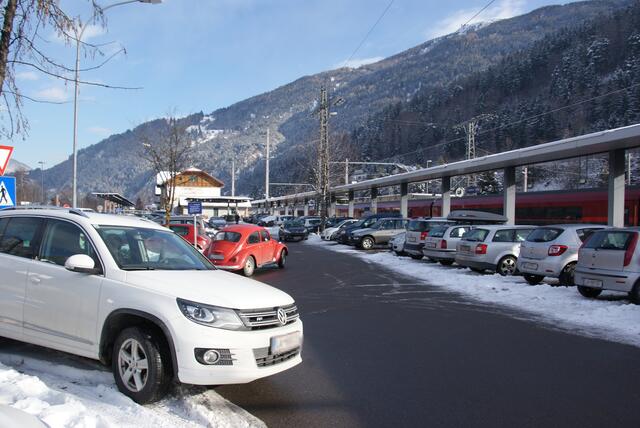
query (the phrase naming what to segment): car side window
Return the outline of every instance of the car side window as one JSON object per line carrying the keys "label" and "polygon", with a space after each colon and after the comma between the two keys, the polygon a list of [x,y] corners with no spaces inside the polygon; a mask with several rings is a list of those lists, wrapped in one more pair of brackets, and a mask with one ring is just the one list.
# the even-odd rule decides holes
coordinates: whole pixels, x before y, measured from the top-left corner
{"label": "car side window", "polygon": [[524,242],[533,229],[517,229],[519,230],[515,230],[515,238],[514,242]]}
{"label": "car side window", "polygon": [[270,241],[270,236],[268,231],[264,230],[262,231],[261,232],[262,240],[266,242],[269,241]]}
{"label": "car side window", "polygon": [[259,232],[255,232],[251,234],[250,235],[247,240],[247,243],[250,244],[256,244],[260,242],[260,239]]}
{"label": "car side window", "polygon": [[8,254],[31,259],[35,258],[38,252],[38,244],[37,239],[39,230],[43,224],[43,220],[39,218],[23,217],[14,217],[9,220],[0,243],[0,252]]}
{"label": "car side window", "polygon": [[63,266],[68,258],[73,255],[82,254],[90,256],[94,261],[96,267],[100,267],[100,262],[94,249],[86,234],[78,226],[68,222],[59,220],[48,220],[40,251],[40,260]]}
{"label": "car side window", "polygon": [[514,230],[509,229],[507,230],[500,230],[496,231],[494,237],[492,241],[495,242],[512,242],[513,240],[513,234]]}
{"label": "car side window", "polygon": [[394,229],[401,229],[405,228],[406,224],[406,221],[404,220],[396,220]]}

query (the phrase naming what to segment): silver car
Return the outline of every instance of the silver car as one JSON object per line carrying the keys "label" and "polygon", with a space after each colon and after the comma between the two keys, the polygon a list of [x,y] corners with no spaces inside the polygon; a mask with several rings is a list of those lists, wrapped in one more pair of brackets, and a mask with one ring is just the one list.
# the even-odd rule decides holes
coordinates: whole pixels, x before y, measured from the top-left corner
{"label": "silver car", "polygon": [[372,249],[376,245],[387,244],[391,238],[401,232],[405,231],[408,220],[395,217],[390,218],[382,218],[375,223],[370,228],[355,230],[351,237],[350,243],[361,249],[368,250]]}
{"label": "silver car", "polygon": [[604,228],[602,225],[584,224],[562,224],[540,227],[534,230],[520,246],[520,255],[517,262],[517,267],[529,284],[534,285],[539,283],[546,277],[559,278],[561,285],[570,286],[574,285],[574,272],[578,257],[578,251],[583,242],[593,233]]}
{"label": "silver car", "polygon": [[588,238],[579,251],[578,261],[575,271],[575,283],[578,287],[578,291],[585,297],[595,298],[604,290],[610,290],[628,293],[632,302],[640,305],[640,248],[638,248],[639,228],[611,228],[595,232]]}
{"label": "silver car", "polygon": [[447,224],[452,224],[454,223],[443,218],[434,218],[424,219],[420,219],[414,219],[410,220],[407,226],[406,242],[404,251],[414,259],[418,260],[423,258],[423,254],[422,250],[426,239],[431,229],[435,227]]}
{"label": "silver car", "polygon": [[526,239],[529,234],[537,226],[491,225],[489,226],[477,226],[463,236],[457,245],[456,251],[455,262],[462,266],[468,267],[477,272],[482,272],[489,270],[496,272],[503,276],[516,274],[516,265],[521,243]]}
{"label": "silver car", "polygon": [[448,266],[454,263],[456,252],[456,247],[461,238],[474,227],[470,225],[441,225],[430,230],[429,235],[426,239],[422,251],[424,256],[439,262],[443,265]]}
{"label": "silver car", "polygon": [[390,250],[394,252],[397,256],[405,255],[404,249],[406,237],[406,232],[401,232],[393,237],[389,242],[389,246]]}

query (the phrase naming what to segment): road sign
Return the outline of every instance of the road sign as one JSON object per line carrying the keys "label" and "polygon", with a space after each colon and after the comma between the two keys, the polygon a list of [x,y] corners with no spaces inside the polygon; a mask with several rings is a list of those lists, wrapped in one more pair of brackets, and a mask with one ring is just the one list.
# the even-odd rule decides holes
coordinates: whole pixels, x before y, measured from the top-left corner
{"label": "road sign", "polygon": [[0,208],[14,207],[16,204],[16,182],[14,177],[0,177]]}
{"label": "road sign", "polygon": [[10,158],[13,151],[13,147],[0,145],[0,176],[4,175],[6,169],[9,163]]}
{"label": "road sign", "polygon": [[190,201],[192,202],[188,202],[188,214],[192,215],[201,214],[202,214],[202,202],[198,201]]}

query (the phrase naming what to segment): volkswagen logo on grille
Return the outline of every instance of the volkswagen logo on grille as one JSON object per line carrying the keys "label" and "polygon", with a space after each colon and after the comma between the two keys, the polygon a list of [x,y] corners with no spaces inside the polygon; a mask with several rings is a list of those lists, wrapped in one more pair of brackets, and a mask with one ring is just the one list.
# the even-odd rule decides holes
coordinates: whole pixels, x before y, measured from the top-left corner
{"label": "volkswagen logo on grille", "polygon": [[281,325],[285,325],[287,322],[287,315],[283,308],[279,308],[277,311],[277,318]]}

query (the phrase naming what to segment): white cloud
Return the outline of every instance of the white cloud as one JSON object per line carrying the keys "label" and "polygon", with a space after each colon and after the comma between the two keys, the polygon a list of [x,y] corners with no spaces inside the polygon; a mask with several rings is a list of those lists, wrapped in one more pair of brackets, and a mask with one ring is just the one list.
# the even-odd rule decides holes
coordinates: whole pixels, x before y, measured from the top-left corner
{"label": "white cloud", "polygon": [[28,81],[35,81],[39,79],[39,75],[36,72],[32,71],[25,71],[21,72],[17,72],[15,76],[17,80]]}
{"label": "white cloud", "polygon": [[95,135],[100,136],[102,137],[111,135],[113,133],[111,129],[103,127],[96,126],[87,128],[88,132]]}
{"label": "white cloud", "polygon": [[68,88],[57,86],[46,88],[36,92],[33,97],[37,99],[45,101],[58,102],[63,102],[68,101],[71,97],[71,90]]}
{"label": "white cloud", "polygon": [[362,66],[380,61],[385,58],[381,56],[375,56],[377,57],[363,58],[355,58],[348,61],[347,62],[343,61],[339,63],[334,65],[333,68],[340,68],[344,67],[353,68],[358,68]]}
{"label": "white cloud", "polygon": [[[525,0],[500,0],[498,3],[488,8],[478,15],[469,25],[476,24],[480,22],[490,22],[509,18],[524,13]],[[427,39],[431,39],[456,32],[464,24],[476,14],[481,9],[475,8],[473,9],[464,9],[458,10],[437,23],[426,32]]]}

